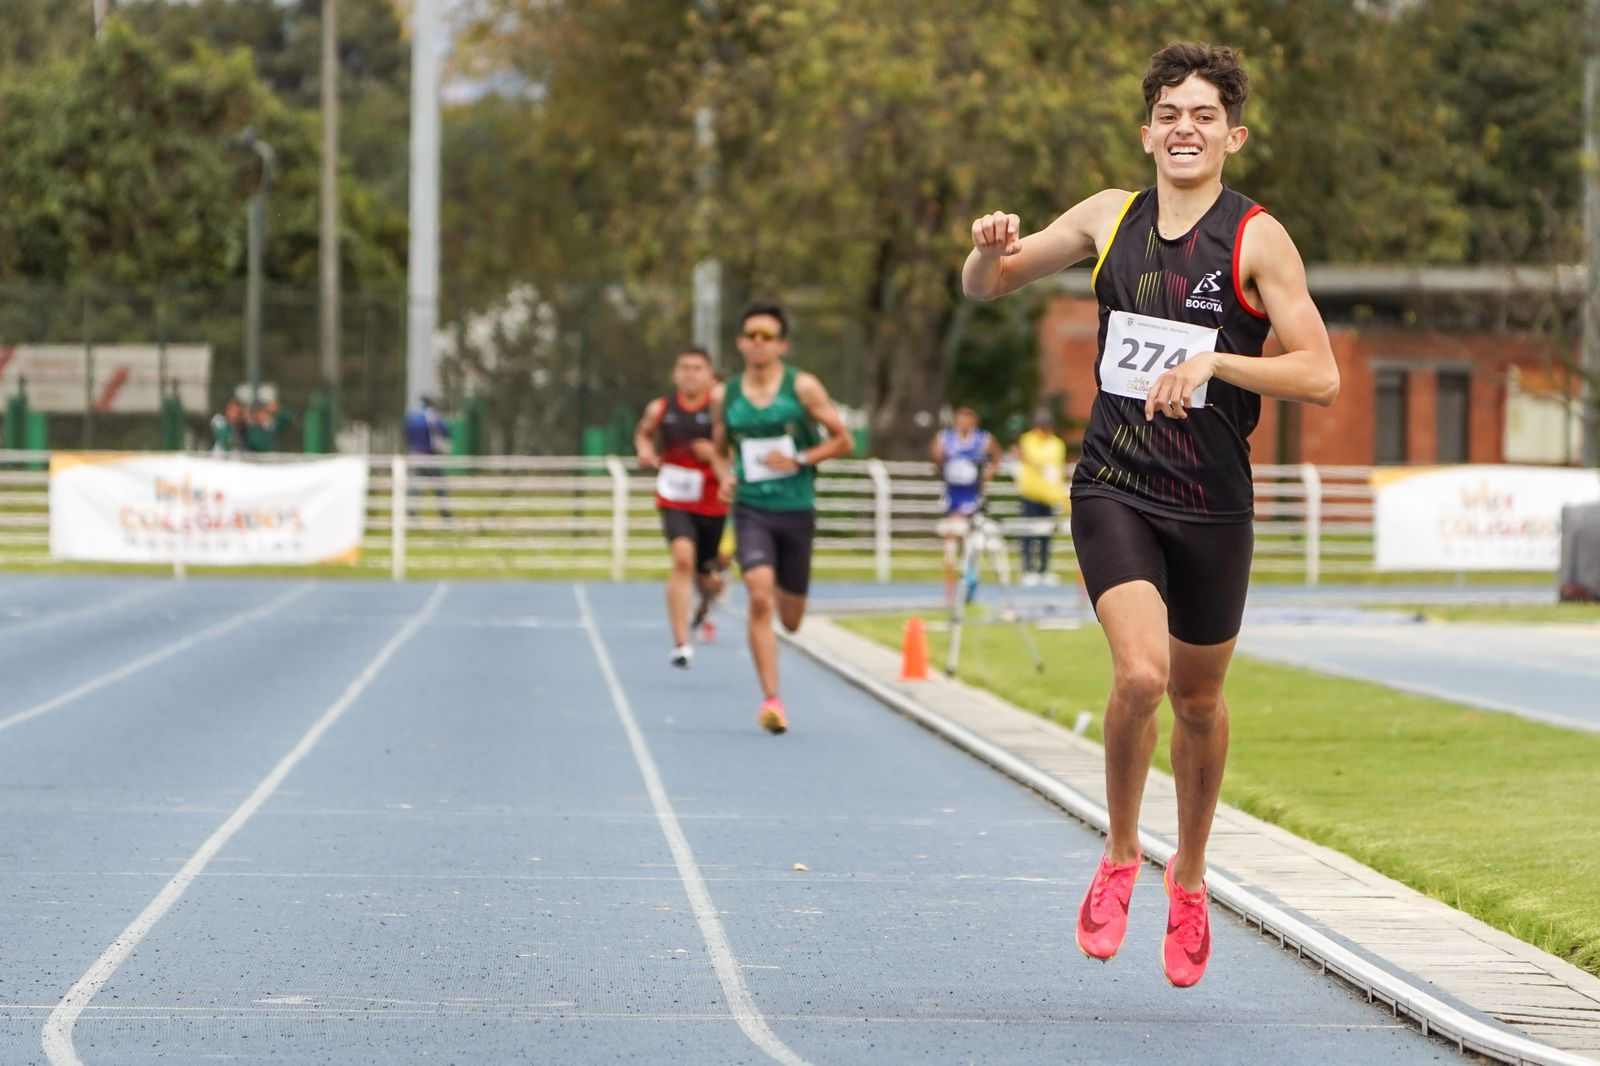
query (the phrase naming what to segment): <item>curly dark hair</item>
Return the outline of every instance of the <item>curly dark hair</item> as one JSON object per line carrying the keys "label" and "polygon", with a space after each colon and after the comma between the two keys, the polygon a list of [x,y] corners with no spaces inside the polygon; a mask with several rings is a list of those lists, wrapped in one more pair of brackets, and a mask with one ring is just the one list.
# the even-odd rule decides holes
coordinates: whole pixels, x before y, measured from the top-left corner
{"label": "curly dark hair", "polygon": [[1177,87],[1193,74],[1213,85],[1218,89],[1230,128],[1240,124],[1249,89],[1249,77],[1240,62],[1239,53],[1228,47],[1190,41],[1170,44],[1152,56],[1142,83],[1146,117],[1150,117],[1163,89]]}

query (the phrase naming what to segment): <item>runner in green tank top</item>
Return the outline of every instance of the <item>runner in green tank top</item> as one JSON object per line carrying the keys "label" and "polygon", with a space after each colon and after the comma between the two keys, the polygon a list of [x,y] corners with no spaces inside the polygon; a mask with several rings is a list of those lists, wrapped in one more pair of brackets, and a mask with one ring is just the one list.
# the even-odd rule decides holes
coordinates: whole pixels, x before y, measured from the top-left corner
{"label": "runner in green tank top", "polygon": [[724,498],[733,503],[737,556],[749,599],[749,641],[764,699],[757,721],[773,734],[786,732],[788,719],[778,691],[777,639],[771,623],[775,612],[787,631],[797,631],[805,614],[816,520],[814,483],[818,463],[851,453],[853,440],[819,379],[786,365],[788,316],[777,303],[750,304],[743,313],[737,345],[744,360],[744,372],[713,392],[712,404],[718,475]]}

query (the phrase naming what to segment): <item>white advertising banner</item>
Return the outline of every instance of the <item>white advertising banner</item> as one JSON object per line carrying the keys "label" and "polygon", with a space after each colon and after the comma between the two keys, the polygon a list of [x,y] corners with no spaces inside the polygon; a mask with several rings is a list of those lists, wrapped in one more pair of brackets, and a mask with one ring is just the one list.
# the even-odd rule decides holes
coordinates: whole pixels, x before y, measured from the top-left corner
{"label": "white advertising banner", "polygon": [[269,465],[168,454],[55,453],[51,458],[49,486],[49,538],[52,557],[65,560],[232,565],[338,563],[356,562],[364,530],[368,468],[365,459],[347,457]]}
{"label": "white advertising banner", "polygon": [[1472,465],[1428,468],[1384,468],[1372,473],[1375,506],[1376,565],[1379,570],[1556,570],[1559,564],[1561,507],[1600,500],[1600,471],[1528,466]]}

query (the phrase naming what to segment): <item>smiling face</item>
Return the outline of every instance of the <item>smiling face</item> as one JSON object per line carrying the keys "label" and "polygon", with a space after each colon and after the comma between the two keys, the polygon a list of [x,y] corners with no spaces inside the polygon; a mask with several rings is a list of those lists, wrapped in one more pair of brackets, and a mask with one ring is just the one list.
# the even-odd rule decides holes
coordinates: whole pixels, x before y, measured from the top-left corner
{"label": "smiling face", "polygon": [[1159,179],[1175,187],[1192,187],[1219,182],[1225,159],[1244,144],[1249,132],[1244,126],[1230,126],[1220,91],[1214,84],[1196,75],[1191,75],[1180,84],[1162,89],[1151,109],[1148,125],[1140,127],[1144,150],[1154,158]]}

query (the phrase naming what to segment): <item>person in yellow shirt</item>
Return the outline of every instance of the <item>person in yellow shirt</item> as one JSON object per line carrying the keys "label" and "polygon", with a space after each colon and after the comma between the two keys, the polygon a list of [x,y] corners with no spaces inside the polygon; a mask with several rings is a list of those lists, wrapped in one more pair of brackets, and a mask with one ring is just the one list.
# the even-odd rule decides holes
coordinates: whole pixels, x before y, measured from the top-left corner
{"label": "person in yellow shirt", "polygon": [[[1052,518],[1060,513],[1065,502],[1065,486],[1066,444],[1055,432],[1053,415],[1048,408],[1040,408],[1034,412],[1033,428],[1022,434],[1018,442],[1018,487],[1023,517],[1033,519]],[[1058,585],[1058,579],[1049,569],[1052,532],[1021,537],[1023,586]]]}

